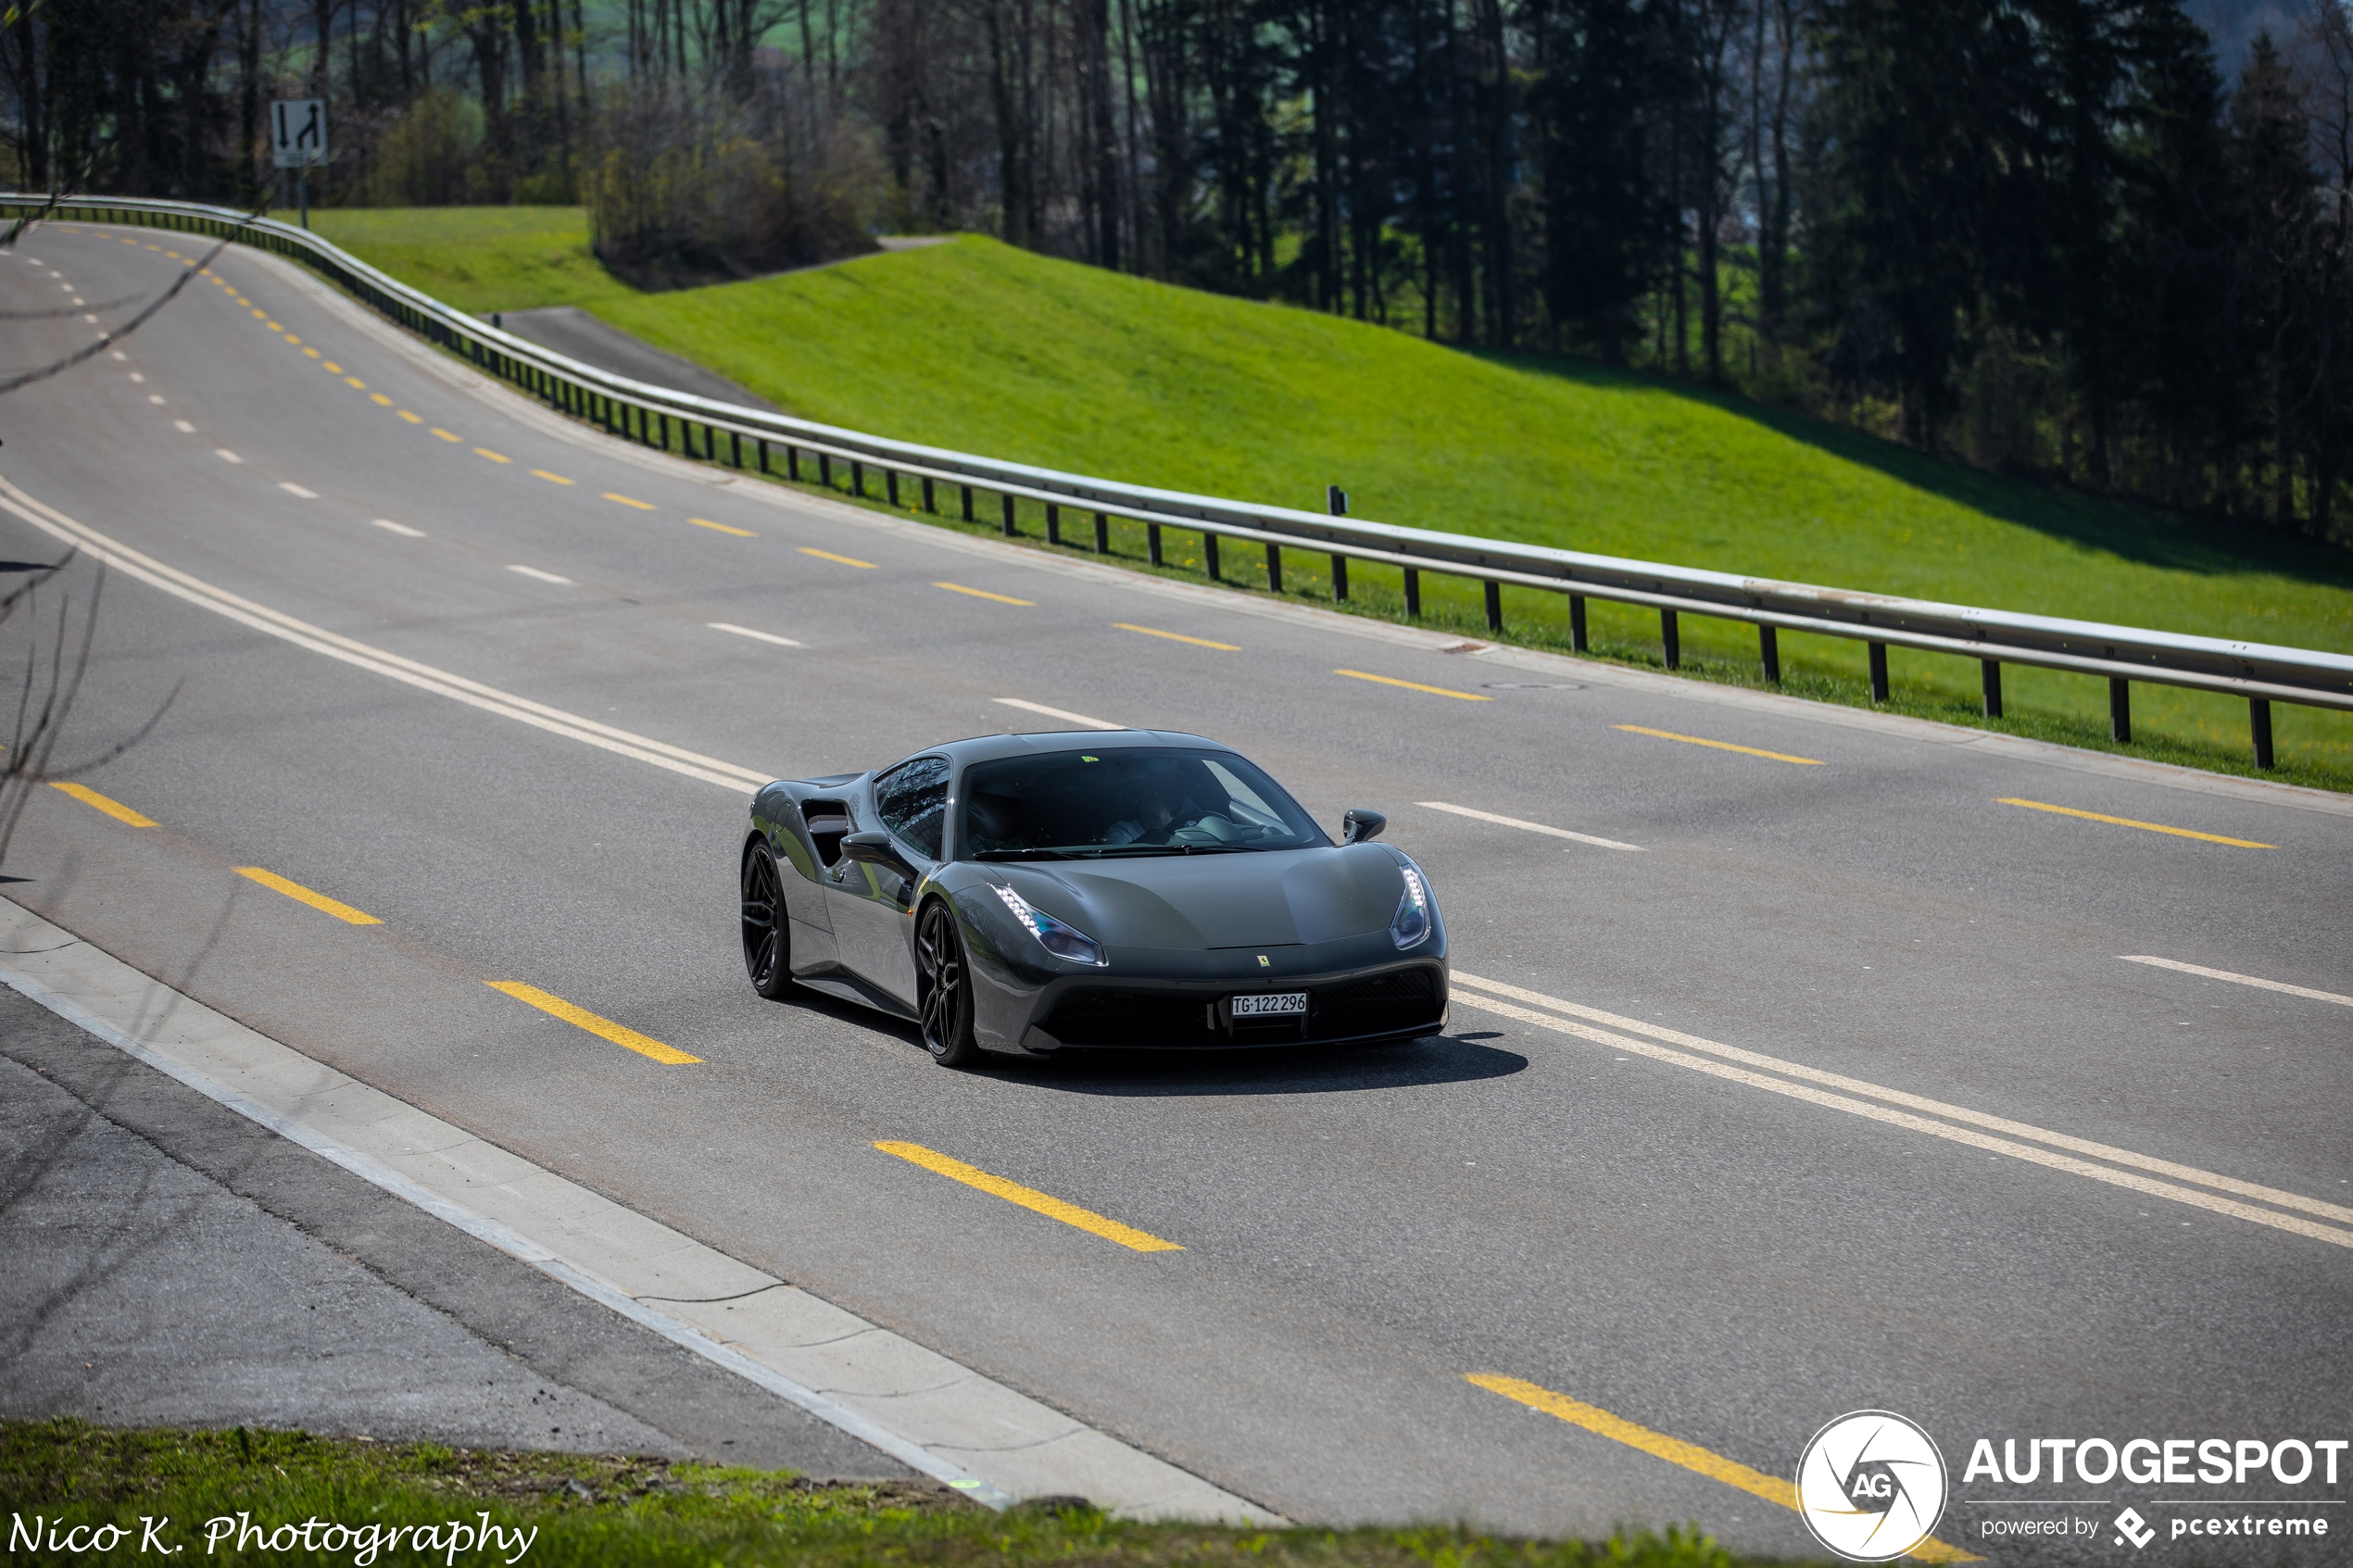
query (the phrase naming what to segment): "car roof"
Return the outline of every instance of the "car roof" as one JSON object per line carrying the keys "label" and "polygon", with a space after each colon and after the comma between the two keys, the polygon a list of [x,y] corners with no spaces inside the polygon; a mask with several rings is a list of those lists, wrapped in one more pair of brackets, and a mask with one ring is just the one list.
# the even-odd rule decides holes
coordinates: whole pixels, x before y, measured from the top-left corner
{"label": "car roof", "polygon": [[[1173,746],[1240,755],[1223,743],[1183,732],[1127,729],[1115,731],[1084,730],[1011,734],[972,737],[918,749],[899,761],[927,756],[944,756],[958,770],[969,764],[1021,756],[1084,748],[1093,751]],[[865,773],[839,773],[787,781],[798,784],[836,788],[889,771],[898,760]]]}
{"label": "car roof", "polygon": [[1189,733],[1130,729],[1116,731],[1081,730],[1000,734],[970,738],[926,748],[913,755],[945,755],[956,766],[1026,755],[1081,749],[1095,751],[1172,746],[1231,753],[1231,746]]}

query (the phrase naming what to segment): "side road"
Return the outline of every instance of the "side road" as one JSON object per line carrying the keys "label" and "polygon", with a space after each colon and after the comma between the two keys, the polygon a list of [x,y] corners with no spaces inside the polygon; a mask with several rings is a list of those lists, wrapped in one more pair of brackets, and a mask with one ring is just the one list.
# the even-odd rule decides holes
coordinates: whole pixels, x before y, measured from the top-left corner
{"label": "side road", "polygon": [[0,1250],[13,1261],[0,1277],[0,1418],[76,1416],[106,1425],[270,1426],[462,1446],[635,1453],[799,1471],[825,1478],[910,1479],[913,1473],[873,1449],[570,1291],[546,1274],[457,1230],[120,1051],[13,990],[0,987]]}
{"label": "side road", "polygon": [[[582,1393],[671,1440],[672,1449],[832,1478],[932,1477],[995,1508],[1036,1495],[1076,1495],[1129,1516],[1277,1524],[1277,1516],[1003,1386],[306,1057],[170,988],[11,902],[0,904],[0,998],[76,1025],[63,1048],[49,1031],[0,1030],[6,1059],[57,1082],[83,1105],[368,1265],[395,1286]],[[169,1337],[187,1320],[195,1283],[174,1278],[154,1297],[153,1333]],[[67,1280],[106,1270],[69,1246],[47,1274]],[[233,1293],[221,1332],[264,1336],[269,1324],[241,1321]],[[101,1415],[96,1399],[8,1412]],[[233,1419],[199,1397],[183,1422],[216,1426]],[[397,1349],[397,1325],[386,1323],[384,1348]],[[55,1250],[36,1225],[33,1249]]]}

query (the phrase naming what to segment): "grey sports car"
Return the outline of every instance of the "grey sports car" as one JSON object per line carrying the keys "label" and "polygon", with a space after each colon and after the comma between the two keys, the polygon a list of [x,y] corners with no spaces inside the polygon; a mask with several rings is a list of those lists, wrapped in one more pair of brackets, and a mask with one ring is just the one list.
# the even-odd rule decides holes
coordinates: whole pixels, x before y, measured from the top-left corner
{"label": "grey sports car", "polygon": [[780,999],[797,984],[915,1022],[931,1054],[945,1066],[969,1065],[988,1052],[1043,1057],[1069,1047],[1172,1048],[1410,1041],[1443,1027],[1449,985],[1445,931],[1425,874],[1405,853],[1373,841],[1386,820],[1372,810],[1349,810],[1336,846],[1279,785],[1232,748],[1183,733],[1124,731],[995,735],[933,747],[875,772],[773,782],[757,794],[740,861],[743,947],[749,976],[761,996]]}

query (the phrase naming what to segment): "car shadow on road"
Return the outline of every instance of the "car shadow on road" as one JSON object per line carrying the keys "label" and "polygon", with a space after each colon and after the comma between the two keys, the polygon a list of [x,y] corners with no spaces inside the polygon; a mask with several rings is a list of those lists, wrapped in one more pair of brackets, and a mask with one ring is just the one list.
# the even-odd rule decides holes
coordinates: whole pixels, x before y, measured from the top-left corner
{"label": "car shadow on road", "polygon": [[1480,1043],[1493,1035],[1478,1032],[1429,1036],[1405,1044],[1367,1047],[1299,1047],[1204,1051],[1070,1050],[1050,1059],[1000,1059],[990,1069],[1038,1087],[1076,1094],[1116,1097],[1323,1094],[1431,1086],[1506,1077],[1530,1065],[1523,1055]]}

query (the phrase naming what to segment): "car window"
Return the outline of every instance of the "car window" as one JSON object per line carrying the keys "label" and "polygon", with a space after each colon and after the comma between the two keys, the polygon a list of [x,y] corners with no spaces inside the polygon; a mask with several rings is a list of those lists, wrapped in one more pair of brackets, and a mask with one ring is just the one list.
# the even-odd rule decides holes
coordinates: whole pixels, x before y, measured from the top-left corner
{"label": "car window", "polygon": [[945,758],[925,756],[902,764],[877,779],[875,787],[877,811],[887,830],[933,860],[940,857],[950,765]]}
{"label": "car window", "polygon": [[965,852],[985,858],[1030,855],[1101,857],[1111,855],[1309,847],[1329,841],[1275,781],[1239,755],[1170,747],[1125,747],[1094,753],[1074,751],[1025,756],[973,765],[966,770],[961,794]]}

